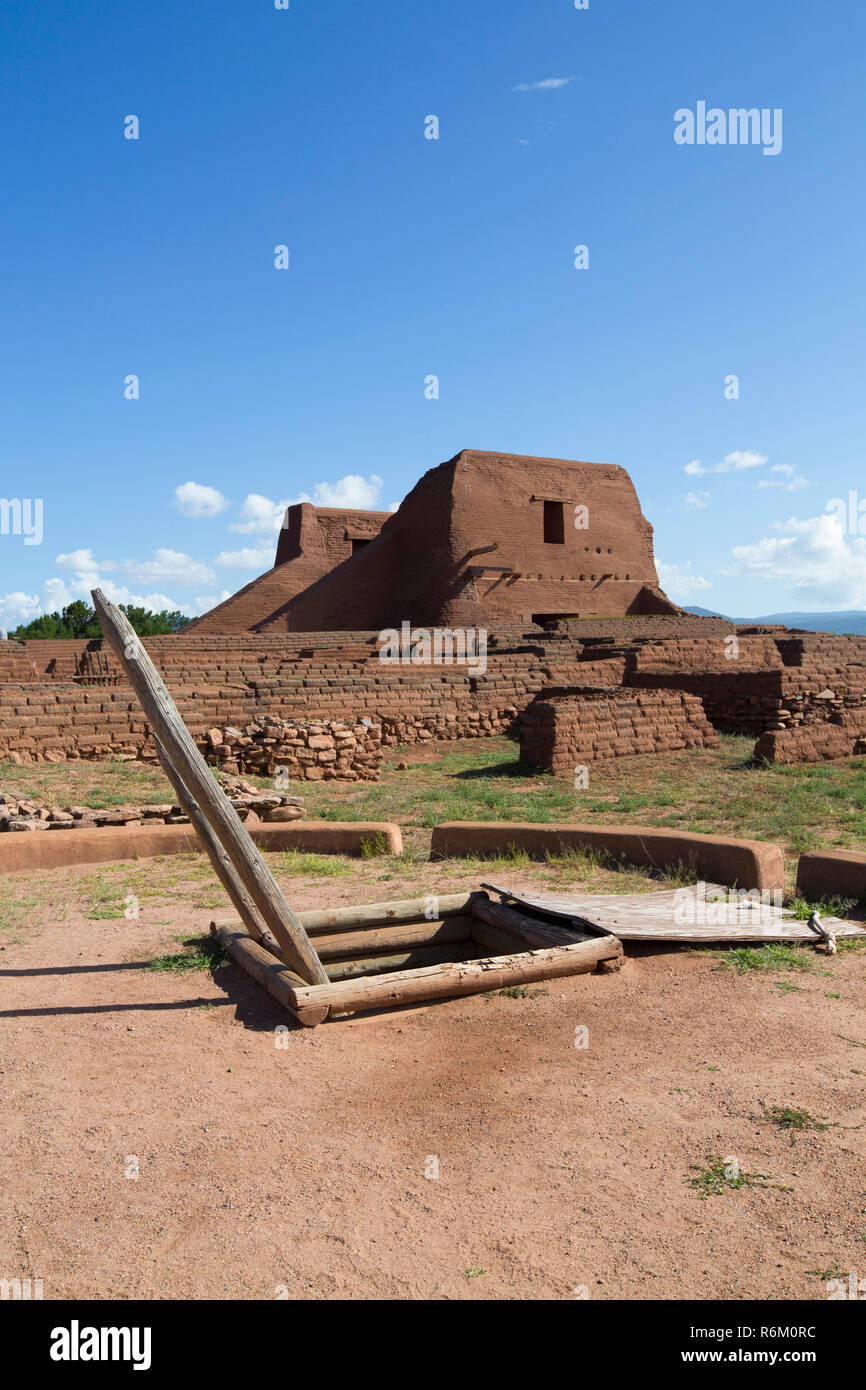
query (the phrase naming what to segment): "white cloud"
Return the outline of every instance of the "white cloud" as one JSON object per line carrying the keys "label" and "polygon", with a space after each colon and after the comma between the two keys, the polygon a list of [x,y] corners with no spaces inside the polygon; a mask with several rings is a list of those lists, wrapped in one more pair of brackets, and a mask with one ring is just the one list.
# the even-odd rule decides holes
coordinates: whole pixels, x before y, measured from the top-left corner
{"label": "white cloud", "polygon": [[115,562],[111,561],[96,562],[91,549],[80,549],[66,554],[60,554],[56,556],[55,563],[62,568],[77,571],[97,572],[102,569],[110,571],[118,568]]}
{"label": "white cloud", "polygon": [[767,461],[767,457],[753,450],[730,452],[721,463],[714,466],[714,471],[718,472],[741,471],[763,466]]}
{"label": "white cloud", "polygon": [[711,588],[711,582],[702,577],[692,574],[690,565],[683,566],[657,562],[657,569],[661,586],[672,598],[687,598],[698,592]]}
{"label": "white cloud", "polygon": [[316,485],[311,500],[304,496],[298,499],[302,501],[312,500],[316,506],[325,507],[371,510],[376,509],[383,485],[382,478],[373,474],[367,479],[359,475],[346,475],[335,484],[321,483]]}
{"label": "white cloud", "polygon": [[275,555],[275,548],[272,542],[258,547],[246,547],[237,551],[222,551],[214,558],[214,563],[218,568],[229,569],[251,569],[260,572],[273,566]]}
{"label": "white cloud", "polygon": [[124,562],[118,567],[119,571],[127,575],[134,581],[141,583],[207,584],[215,582],[216,576],[209,566],[193,559],[189,555],[166,548],[160,548],[154,551],[154,557],[151,561],[137,562]]}
{"label": "white cloud", "polygon": [[169,595],[159,591],[140,593],[96,576],[83,574],[72,576],[69,581],[55,577],[49,578],[43,585],[41,594],[29,594],[19,591],[0,596],[0,627],[9,630],[44,614],[59,611],[77,599],[91,604],[91,588],[99,587],[114,603],[138,606],[154,611],[179,610],[191,618],[205,609],[201,606],[182,603]]}
{"label": "white cloud", "polygon": [[201,612],[207,611],[231,597],[231,591],[224,589],[220,593],[200,595],[195,598],[195,604],[197,609]]}
{"label": "white cloud", "polygon": [[[189,616],[193,616],[197,610],[190,604],[182,602],[160,591],[154,591],[139,593],[124,586],[108,581],[99,586],[106,595],[116,604],[130,604],[143,607],[152,611],[178,610]],[[77,595],[90,601],[90,591]]]}
{"label": "white cloud", "polygon": [[776,523],[775,529],[786,534],[764,538],[753,544],[734,547],[732,553],[735,565],[725,573],[744,576],[754,580],[767,580],[786,586],[794,602],[799,601],[813,608],[839,609],[866,607],[866,538],[846,535],[839,515],[826,514],[801,520],[792,518],[783,523]]}
{"label": "white cloud", "polygon": [[771,466],[770,472],[780,476],[774,479],[762,478],[757,484],[757,488],[776,488],[788,491],[797,491],[812,484],[790,464],[776,464]]}
{"label": "white cloud", "polygon": [[248,494],[239,510],[240,520],[230,524],[229,529],[237,533],[275,536],[280,528],[285,510],[290,503],[286,500],[275,502],[259,494]]}
{"label": "white cloud", "polygon": [[752,450],[734,451],[726,455],[724,459],[709,467],[704,466],[700,460],[693,460],[686,465],[684,471],[689,476],[704,476],[709,473],[723,474],[748,470],[762,466],[768,462],[767,457]]}
{"label": "white cloud", "polygon": [[276,537],[281,527],[286,508],[303,502],[326,508],[342,508],[360,510],[377,510],[383,483],[378,475],[373,474],[368,478],[358,475],[347,475],[334,483],[321,482],[315,485],[312,494],[302,493],[295,498],[275,501],[259,494],[249,494],[239,509],[239,520],[231,524],[229,529],[237,533]]}
{"label": "white cloud", "polygon": [[19,623],[26,622],[39,615],[41,611],[39,596],[26,594],[22,591],[15,591],[0,597],[0,627],[8,630],[17,627]]}
{"label": "white cloud", "polygon": [[57,556],[55,562],[60,568],[73,571],[77,586],[95,587],[101,575],[112,572],[125,575],[135,582],[147,584],[209,584],[215,582],[216,576],[210,567],[184,553],[165,548],[159,548],[153,552],[153,559],[148,561],[127,561],[95,560],[91,549],[81,549]]}
{"label": "white cloud", "polygon": [[[163,586],[207,585],[216,583],[216,575],[213,569],[183,553],[165,548],[156,549],[151,560],[141,562],[127,561],[97,560],[88,547],[57,555],[55,563],[66,574],[51,576],[43,582],[41,593],[33,594],[15,591],[0,597],[0,626],[9,629],[43,614],[61,610],[77,599],[91,604],[91,591],[98,586],[114,602],[144,607],[153,611],[179,610],[188,616],[194,616],[220,600],[211,599],[182,602],[165,592]],[[135,588],[111,578],[112,573],[120,580],[128,579]]]}
{"label": "white cloud", "polygon": [[712,499],[711,494],[704,490],[690,491],[684,496],[683,501],[684,506],[692,510],[698,510],[706,508],[710,503]]}
{"label": "white cloud", "polygon": [[576,79],[573,77],[565,78],[550,78],[531,83],[524,83],[517,85],[513,90],[523,92],[541,90],[553,90],[562,88]]}
{"label": "white cloud", "polygon": [[230,504],[220,491],[212,487],[189,481],[175,488],[175,506],[185,516],[192,518],[212,518],[228,508]]}

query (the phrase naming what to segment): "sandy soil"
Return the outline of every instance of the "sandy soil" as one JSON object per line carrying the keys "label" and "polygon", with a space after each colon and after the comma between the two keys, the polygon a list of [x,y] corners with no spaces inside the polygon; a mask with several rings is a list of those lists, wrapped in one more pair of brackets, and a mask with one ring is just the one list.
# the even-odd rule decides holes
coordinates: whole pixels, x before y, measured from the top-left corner
{"label": "sandy soil", "polygon": [[[0,950],[0,1106],[2,1114],[0,1277],[43,1277],[45,1297],[498,1299],[825,1298],[821,1276],[866,1267],[865,1050],[837,1035],[866,1042],[863,956],[815,957],[819,973],[785,976],[800,992],[780,993],[775,976],[726,972],[711,955],[631,947],[622,973],[558,980],[530,998],[475,997],[278,1033],[286,1015],[235,967],[180,976],[144,970],[140,963],[176,946],[178,931],[205,931],[214,911],[161,906],[136,920],[89,921],[77,910],[53,917]],[[376,900],[476,882],[436,864],[383,885],[371,871],[291,893],[295,907]],[[736,1156],[742,1169],[768,1175],[773,1187],[744,1187],[702,1200],[686,1179],[708,1155]],[[835,1124],[827,1132],[785,1133],[762,1116],[758,1101],[803,1107]],[[71,871],[44,877],[46,897],[62,901]],[[589,1028],[589,1048],[574,1046],[579,1026]]]}

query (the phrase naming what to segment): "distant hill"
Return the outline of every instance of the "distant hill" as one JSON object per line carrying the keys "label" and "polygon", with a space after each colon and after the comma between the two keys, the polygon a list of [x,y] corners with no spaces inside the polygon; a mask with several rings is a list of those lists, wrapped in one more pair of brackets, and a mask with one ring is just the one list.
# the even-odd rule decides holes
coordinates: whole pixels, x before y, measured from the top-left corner
{"label": "distant hill", "polygon": [[696,616],[709,617],[721,617],[728,621],[736,621],[727,617],[728,615],[720,614],[712,610],[709,610],[699,606],[685,606],[683,610]]}
{"label": "distant hill", "polygon": [[[844,634],[866,635],[866,611],[858,610],[817,613],[813,612],[783,612],[753,617],[737,617],[727,619],[738,624],[762,624],[779,625],[811,631]],[[688,606],[685,611],[701,616],[717,616],[728,617],[697,606]]]}

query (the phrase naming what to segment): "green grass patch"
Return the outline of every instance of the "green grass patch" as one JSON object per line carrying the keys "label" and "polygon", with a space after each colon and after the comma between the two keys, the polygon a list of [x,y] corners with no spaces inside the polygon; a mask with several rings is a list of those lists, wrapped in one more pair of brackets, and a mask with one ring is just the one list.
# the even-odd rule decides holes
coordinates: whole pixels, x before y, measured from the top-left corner
{"label": "green grass patch", "polygon": [[371,837],[362,837],[360,844],[360,858],[369,859],[390,855],[390,844],[387,836],[384,832],[378,831]]}
{"label": "green grass patch", "polygon": [[764,972],[785,971],[814,972],[816,966],[808,944],[802,946],[781,942],[769,942],[758,946],[729,947],[711,950],[710,954],[720,960],[723,968],[741,973],[752,971]]}
{"label": "green grass patch", "polygon": [[742,1171],[735,1159],[708,1154],[705,1168],[698,1164],[689,1165],[695,1176],[686,1179],[688,1185],[698,1192],[701,1199],[705,1200],[714,1195],[722,1195],[726,1190],[733,1191],[749,1186],[762,1187],[778,1186],[770,1181],[771,1175]]}
{"label": "green grass patch", "polygon": [[272,868],[276,873],[293,877],[301,875],[315,878],[346,876],[352,873],[351,868],[344,858],[337,856],[329,856],[289,849],[272,856]]}
{"label": "green grass patch", "polygon": [[764,1118],[770,1121],[781,1129],[795,1131],[826,1131],[831,1128],[831,1124],[813,1116],[803,1108],[773,1105],[768,1107],[761,1099],[759,1103]]}
{"label": "green grass patch", "polygon": [[138,763],[110,759],[97,762],[77,760],[55,764],[16,765],[8,761],[0,762],[0,788],[43,805],[81,804],[96,809],[113,809],[122,805],[146,805],[176,802],[175,794],[159,769]]}
{"label": "green grass patch", "polygon": [[813,901],[796,896],[787,900],[785,905],[793,913],[794,917],[800,920],[807,920],[815,911],[822,917],[833,917],[845,919],[860,905],[857,898],[834,896]]}
{"label": "green grass patch", "polygon": [[549,994],[548,990],[544,988],[531,989],[527,984],[516,984],[507,986],[495,992],[501,996],[513,999],[527,999]]}
{"label": "green grass patch", "polygon": [[227,964],[228,958],[222,946],[212,936],[198,936],[182,939],[181,943],[185,948],[182,952],[170,953],[159,956],[148,962],[147,968],[154,971],[178,974],[184,974],[196,971],[215,971]]}
{"label": "green grass patch", "polygon": [[[20,934],[33,926],[36,913],[45,901],[40,895],[29,893],[12,881],[0,879],[0,933],[7,934],[14,941],[20,940]],[[32,889],[32,883],[27,885]]]}

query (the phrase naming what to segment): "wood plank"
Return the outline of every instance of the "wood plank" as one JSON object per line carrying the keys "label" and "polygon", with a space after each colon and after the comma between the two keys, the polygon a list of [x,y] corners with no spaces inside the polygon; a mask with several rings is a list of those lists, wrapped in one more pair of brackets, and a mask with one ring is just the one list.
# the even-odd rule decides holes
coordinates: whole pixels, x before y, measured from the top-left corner
{"label": "wood plank", "polygon": [[476,898],[471,907],[472,916],[509,933],[517,939],[533,947],[562,946],[596,938],[597,932],[591,935],[558,924],[541,921],[500,903],[494,903],[486,898]]}
{"label": "wood plank", "polygon": [[423,947],[397,954],[328,962],[326,968],[331,982],[360,976],[381,975],[391,971],[403,971],[445,962],[457,962],[478,957],[478,948],[474,941],[465,940],[461,942],[452,942],[439,945]]}
{"label": "wood plank", "polygon": [[446,964],[381,976],[342,981],[327,985],[298,987],[293,992],[294,1008],[327,1004],[330,1018],[342,1013],[397,1006],[428,999],[458,996],[499,989],[511,984],[551,979],[593,970],[599,962],[622,955],[622,944],[611,934],[571,945],[459,963]]}
{"label": "wood plank", "polygon": [[178,782],[195,802],[225,851],[259,914],[276,939],[287,964],[310,983],[327,984],[327,975],[301,923],[284,899],[265,862],[190,736],[166,687],[137,635],[123,614],[98,588],[91,593],[104,635],[124,669],[157,738],[161,741]]}
{"label": "wood plank", "polygon": [[410,924],[387,928],[371,928],[353,933],[345,932],[316,938],[316,947],[322,962],[372,956],[378,953],[388,954],[421,946],[465,941],[471,938],[472,918],[464,915],[440,921],[416,925]]}
{"label": "wood plank", "polygon": [[[315,937],[317,951],[322,962],[390,952],[431,944],[464,941],[474,939],[475,919],[467,915],[456,915],[438,921],[400,924],[392,927],[369,927],[355,932],[343,931]],[[247,926],[243,918],[239,915],[215,918],[212,925],[236,930]],[[268,950],[277,946],[271,937],[273,947],[269,947],[266,940],[262,942]],[[513,939],[510,939],[509,950],[513,949]],[[272,951],[281,959],[277,948]]]}
{"label": "wood plank", "polygon": [[295,988],[309,988],[301,978],[278,961],[260,945],[251,939],[245,932],[212,924],[211,931],[220,943],[242,969],[265,988],[276,999],[306,1026],[315,1026],[327,1017],[329,1006],[326,1002],[304,1001],[299,1007],[295,1000]]}
{"label": "wood plank", "polygon": [[[674,941],[685,943],[708,943],[732,941],[815,941],[815,934],[806,921],[794,918],[790,909],[743,898],[727,905],[724,921],[712,921],[714,913],[721,915],[721,906],[706,895],[713,893],[727,893],[727,889],[711,884],[693,885],[688,888],[639,894],[559,894],[509,889],[498,885],[486,884],[490,890],[532,911],[566,922],[586,923],[594,928],[611,931],[623,940]],[[824,917],[823,922],[836,938],[866,936],[862,925]],[[693,921],[680,920],[692,911]],[[688,900],[683,894],[690,894],[693,905]]]}
{"label": "wood plank", "polygon": [[277,958],[283,960],[282,953],[276,940],[264,921],[235,871],[230,859],[203,816],[198,805],[187,791],[182,781],[173,768],[158,738],[154,737],[157,754],[164,773],[175,789],[180,807],[189,819],[209,858],[213,868],[230,898],[249,935]]}
{"label": "wood plank", "polygon": [[304,911],[297,914],[298,919],[310,937],[340,931],[428,920],[437,920],[454,915],[467,913],[474,893],[463,893],[432,895],[402,900],[321,910]]}
{"label": "wood plank", "polygon": [[514,935],[508,932],[477,919],[473,919],[472,935],[479,948],[477,954],[488,953],[494,955],[508,955],[513,953],[517,939]]}

